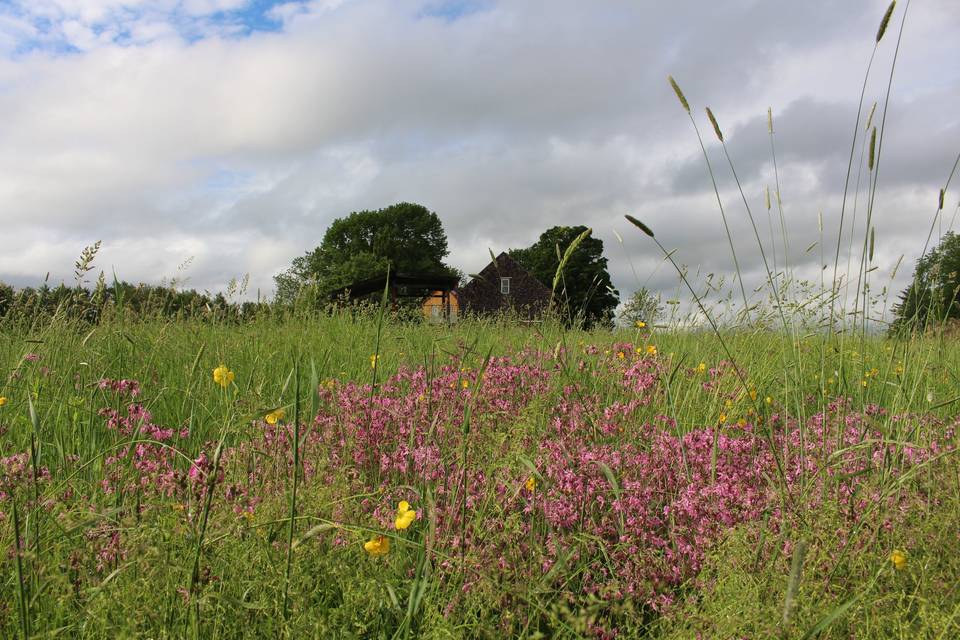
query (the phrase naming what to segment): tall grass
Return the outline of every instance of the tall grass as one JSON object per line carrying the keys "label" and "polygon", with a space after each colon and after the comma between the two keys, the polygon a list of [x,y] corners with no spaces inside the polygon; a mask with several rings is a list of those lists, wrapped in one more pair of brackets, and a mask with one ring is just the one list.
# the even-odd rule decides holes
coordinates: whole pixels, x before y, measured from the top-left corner
{"label": "tall grass", "polygon": [[[551,319],[526,327],[508,318],[466,319],[452,326],[429,325],[393,314],[384,296],[365,310],[265,309],[250,319],[133,317],[119,300],[95,322],[60,307],[48,317],[9,314],[0,320],[0,543],[7,552],[0,587],[0,632],[9,637],[612,637],[954,637],[960,634],[959,475],[956,465],[959,347],[941,333],[887,337],[870,331],[870,279],[877,242],[873,219],[893,69],[888,80],[878,127],[861,126],[867,83],[879,43],[896,15],[891,4],[877,33],[860,93],[840,212],[821,219],[820,262],[828,269],[823,233],[837,220],[832,282],[797,282],[776,157],[772,109],[767,114],[775,197],[766,194],[769,240],[764,240],[733,160],[737,138],[726,140],[712,110],[706,109],[752,229],[766,281],[749,300],[714,168],[684,92],[668,79],[696,132],[732,256],[740,304],[713,282],[699,283],[645,221],[626,218],[657,247],[691,300],[691,315],[660,327],[585,330]],[[868,177],[858,282],[849,310],[850,271],[839,273],[841,242],[852,256],[862,169]],[[564,266],[589,231],[566,247],[552,285],[562,286]],[[222,387],[210,375],[221,362],[237,374]],[[417,512],[412,524],[397,521],[401,499]],[[78,283],[90,271],[95,250],[77,262]],[[939,219],[953,170],[938,198]],[[773,199],[781,228],[774,236]]]}

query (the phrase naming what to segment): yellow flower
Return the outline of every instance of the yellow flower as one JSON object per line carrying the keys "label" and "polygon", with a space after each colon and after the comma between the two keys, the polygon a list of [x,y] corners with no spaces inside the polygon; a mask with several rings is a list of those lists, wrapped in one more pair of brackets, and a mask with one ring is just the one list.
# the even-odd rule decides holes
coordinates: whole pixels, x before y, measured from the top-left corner
{"label": "yellow flower", "polygon": [[727,419],[727,415],[723,412],[721,412],[718,420],[721,425],[725,423]]}
{"label": "yellow flower", "polygon": [[899,363],[896,368],[895,371],[898,376],[901,376],[904,372],[904,367],[902,363]]}
{"label": "yellow flower", "polygon": [[893,565],[896,570],[901,570],[905,568],[907,563],[907,557],[904,551],[898,550],[894,550],[891,554],[889,558]]}
{"label": "yellow flower", "polygon": [[397,515],[395,521],[395,527],[399,530],[404,530],[408,528],[417,517],[417,511],[410,509],[410,504],[406,501],[401,501],[398,506]]}
{"label": "yellow flower", "polygon": [[213,370],[213,378],[216,384],[220,385],[221,387],[225,388],[234,381],[235,375],[227,366],[221,363],[218,367]]}
{"label": "yellow flower", "polygon": [[7,398],[4,396],[0,396],[0,407],[4,406],[7,402]]}
{"label": "yellow flower", "polygon": [[618,351],[617,354],[618,359],[622,359],[621,360],[625,359],[625,353],[622,351]]}
{"label": "yellow flower", "polygon": [[366,542],[364,546],[365,551],[372,556],[381,556],[387,554],[390,548],[390,543],[389,538],[381,535]]}
{"label": "yellow flower", "polygon": [[285,417],[285,412],[283,408],[279,408],[266,414],[265,418],[264,418],[267,423],[271,425],[275,425]]}
{"label": "yellow flower", "polygon": [[757,392],[754,388],[749,390],[749,395],[752,401],[755,401],[757,398]]}
{"label": "yellow flower", "polygon": [[536,481],[534,476],[530,476],[525,482],[524,486],[531,494],[535,490],[536,486]]}
{"label": "yellow flower", "polygon": [[765,402],[767,405],[771,405],[772,403],[772,399],[770,396],[766,396],[768,397],[765,397]]}
{"label": "yellow flower", "polygon": [[469,386],[469,382],[466,378],[461,381],[461,385],[463,389],[467,389]]}
{"label": "yellow flower", "polygon": [[657,350],[656,346],[652,345],[648,345],[646,350],[648,355],[652,356],[656,356],[657,354]]}
{"label": "yellow flower", "polygon": [[643,321],[637,321],[636,323],[636,327],[640,329],[644,328],[646,327],[646,323]]}
{"label": "yellow flower", "polygon": [[696,367],[696,371],[699,373],[704,373],[706,370],[706,366],[704,362],[702,362]]}
{"label": "yellow flower", "polygon": [[371,368],[375,368],[380,358],[381,357],[377,354],[374,354],[370,355],[370,364]]}

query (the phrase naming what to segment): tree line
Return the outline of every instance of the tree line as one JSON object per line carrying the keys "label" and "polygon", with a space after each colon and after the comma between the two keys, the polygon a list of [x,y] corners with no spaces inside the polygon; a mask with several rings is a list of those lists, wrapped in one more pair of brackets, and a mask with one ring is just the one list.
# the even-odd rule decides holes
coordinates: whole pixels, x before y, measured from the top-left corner
{"label": "tree line", "polygon": [[[353,283],[382,274],[389,268],[392,272],[455,275],[463,282],[465,274],[445,261],[449,254],[447,235],[438,215],[420,204],[400,203],[382,209],[357,211],[336,220],[329,226],[319,246],[294,259],[290,267],[275,277],[277,300],[289,303],[309,292],[323,296],[331,294]],[[588,235],[568,258],[555,291],[555,311],[565,320],[591,326],[612,324],[620,293],[612,285],[603,251],[603,240]],[[527,247],[509,249],[508,254],[547,287],[551,288],[564,252],[588,227],[582,226],[556,226],[544,231],[536,242]]]}

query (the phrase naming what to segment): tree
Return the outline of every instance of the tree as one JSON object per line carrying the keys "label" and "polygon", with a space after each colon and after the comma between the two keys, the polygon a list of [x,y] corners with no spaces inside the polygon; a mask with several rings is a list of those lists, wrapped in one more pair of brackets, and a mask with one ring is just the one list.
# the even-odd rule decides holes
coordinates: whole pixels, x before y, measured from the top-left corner
{"label": "tree", "polygon": [[[562,273],[555,292],[555,300],[565,322],[581,322],[588,327],[596,324],[607,325],[612,324],[615,308],[619,301],[619,292],[613,288],[607,268],[607,260],[603,255],[603,241],[588,235],[571,255]],[[536,243],[527,248],[511,250],[507,253],[548,287],[552,286],[561,258],[566,250],[575,239],[588,229],[584,226],[558,226],[549,229],[542,234]]]}
{"label": "tree", "polygon": [[456,275],[456,271],[442,262],[449,253],[446,234],[438,216],[422,205],[409,203],[400,203],[382,209],[359,211],[335,220],[326,231],[320,246],[295,259],[288,270],[276,276],[277,300],[292,301],[305,285],[313,284],[324,294],[346,286],[353,282],[383,274],[388,268],[394,272],[426,272]]}
{"label": "tree", "polygon": [[900,295],[900,303],[893,309],[897,317],[894,324],[894,330],[923,330],[928,326],[947,319],[960,318],[960,236],[948,231],[943,237],[938,245],[918,260],[911,283]]}
{"label": "tree", "polygon": [[659,318],[663,310],[659,295],[655,295],[645,288],[640,288],[633,293],[621,311],[620,316],[621,321],[624,325],[632,327],[643,321],[647,326],[654,324]]}

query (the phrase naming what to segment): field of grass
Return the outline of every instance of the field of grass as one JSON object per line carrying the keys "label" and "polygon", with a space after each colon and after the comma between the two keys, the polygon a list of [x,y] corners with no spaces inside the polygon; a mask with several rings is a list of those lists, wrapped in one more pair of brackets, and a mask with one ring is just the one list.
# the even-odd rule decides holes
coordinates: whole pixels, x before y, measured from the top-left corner
{"label": "field of grass", "polygon": [[939,338],[829,337],[743,330],[714,334],[653,328],[588,332],[467,321],[453,328],[380,320],[375,316],[318,316],[235,325],[114,320],[95,327],[61,322],[3,329],[0,356],[0,543],[4,550],[0,595],[0,634],[4,637],[164,638],[321,637],[395,638],[528,637],[849,637],[955,638],[960,634],[960,468],[956,455],[958,345]]}
{"label": "field of grass", "polygon": [[[768,125],[775,188],[765,194],[770,240],[765,244],[745,194],[739,190],[766,279],[749,297],[705,145],[696,128],[736,270],[725,295],[714,282],[688,282],[688,271],[641,220],[629,220],[659,248],[692,299],[684,319],[678,302],[667,325],[581,332],[557,323],[465,320],[450,328],[384,316],[382,310],[309,312],[263,303],[249,319],[135,320],[120,300],[101,297],[96,313],[29,309],[0,318],[0,636],[26,638],[923,638],[960,638],[960,345],[940,327],[914,332],[871,333],[889,310],[890,291],[875,276],[873,212],[892,69],[878,117],[863,101],[873,57],[869,58],[834,243],[819,224],[820,285],[797,281],[780,193],[771,110]],[[708,119],[740,188],[719,124],[708,109]],[[932,216],[926,254],[960,155]],[[669,78],[681,106],[696,127],[695,114],[677,82]],[[894,13],[891,4],[872,43],[874,55]],[[95,249],[78,263],[78,285],[90,267]]]}

